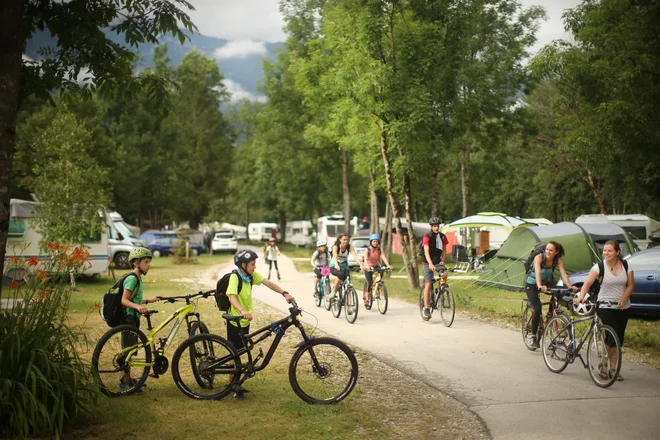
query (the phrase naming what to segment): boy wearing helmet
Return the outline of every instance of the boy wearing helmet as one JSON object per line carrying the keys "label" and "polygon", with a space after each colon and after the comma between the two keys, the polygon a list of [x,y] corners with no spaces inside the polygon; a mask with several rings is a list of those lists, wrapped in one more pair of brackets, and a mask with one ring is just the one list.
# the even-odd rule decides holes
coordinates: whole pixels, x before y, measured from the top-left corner
{"label": "boy wearing helmet", "polygon": [[366,280],[366,288],[363,292],[363,296],[365,307],[369,307],[368,293],[370,292],[373,279],[373,273],[371,268],[380,268],[384,264],[390,269],[392,268],[386,256],[382,252],[380,245],[380,238],[379,234],[375,233],[369,237],[370,246],[366,250],[363,257],[363,266],[365,267],[364,272]]}
{"label": "boy wearing helmet", "polygon": [[324,267],[329,266],[330,260],[330,254],[327,248],[327,242],[324,240],[318,240],[317,243],[317,249],[312,255],[310,260],[315,274],[316,275],[313,293],[315,293],[319,282],[322,276],[321,272],[321,268]]}
{"label": "boy wearing helmet", "polygon": [[[125,307],[125,311],[124,324],[128,324],[138,328],[140,327],[140,314],[145,314],[148,310],[144,305],[161,300],[161,296],[155,296],[149,299],[143,299],[143,286],[141,280],[141,276],[145,275],[149,272],[152,255],[151,250],[139,247],[132,250],[129,255],[129,264],[133,269],[132,273],[136,276],[126,276],[123,283],[124,290],[122,294],[121,304]],[[130,370],[127,370],[124,375],[120,380],[119,391],[131,389],[134,385],[130,376]],[[137,339],[136,335],[126,332],[122,333],[122,346],[125,347],[137,344]]]}
{"label": "boy wearing helmet", "polygon": [[428,220],[432,230],[422,238],[423,253],[422,257],[424,285],[424,302],[423,317],[427,322],[431,317],[429,306],[429,300],[431,285],[434,280],[433,271],[437,270],[436,266],[445,264],[444,257],[444,249],[448,243],[446,236],[440,232],[440,226],[441,222],[438,217],[433,217]]}
{"label": "boy wearing helmet", "polygon": [[[234,321],[227,323],[227,339],[238,349],[244,348],[244,344],[239,332],[238,324],[246,335],[249,333],[250,322],[253,318],[252,311],[252,286],[262,284],[274,291],[281,294],[289,303],[295,301],[291,295],[275,283],[265,279],[262,275],[255,271],[256,265],[257,254],[251,250],[245,249],[238,250],[234,256],[234,263],[238,269],[237,274],[230,277],[226,292],[231,305],[227,313],[234,315],[240,315],[243,317],[237,325]],[[234,397],[238,400],[242,400],[244,390],[241,389],[236,391]],[[240,292],[238,290],[238,277],[241,277],[242,285]]]}

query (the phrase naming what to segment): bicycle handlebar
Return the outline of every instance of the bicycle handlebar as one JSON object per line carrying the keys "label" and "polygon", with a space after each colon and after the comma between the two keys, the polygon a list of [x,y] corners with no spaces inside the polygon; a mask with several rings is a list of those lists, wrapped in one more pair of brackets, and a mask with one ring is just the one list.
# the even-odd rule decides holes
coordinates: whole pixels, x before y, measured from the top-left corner
{"label": "bicycle handlebar", "polygon": [[382,271],[384,272],[393,270],[386,266],[377,266],[375,267],[370,267],[369,271],[374,272],[378,271]]}
{"label": "bicycle handlebar", "polygon": [[198,293],[179,296],[162,297],[162,300],[171,303],[177,302],[179,300],[189,300],[196,297],[200,296],[206,298],[210,296],[215,294],[215,289],[206,292],[200,291]]}

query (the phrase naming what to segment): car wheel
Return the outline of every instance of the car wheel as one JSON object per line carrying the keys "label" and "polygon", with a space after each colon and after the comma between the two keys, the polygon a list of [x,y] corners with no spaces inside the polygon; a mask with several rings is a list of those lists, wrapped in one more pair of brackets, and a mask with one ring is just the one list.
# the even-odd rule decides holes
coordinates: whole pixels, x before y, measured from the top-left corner
{"label": "car wheel", "polygon": [[154,250],[152,253],[154,258],[158,258],[161,257],[162,254],[161,253],[159,250]]}
{"label": "car wheel", "polygon": [[129,254],[125,252],[120,252],[116,254],[115,253],[114,262],[116,267],[124,269],[130,268],[130,267],[128,259]]}

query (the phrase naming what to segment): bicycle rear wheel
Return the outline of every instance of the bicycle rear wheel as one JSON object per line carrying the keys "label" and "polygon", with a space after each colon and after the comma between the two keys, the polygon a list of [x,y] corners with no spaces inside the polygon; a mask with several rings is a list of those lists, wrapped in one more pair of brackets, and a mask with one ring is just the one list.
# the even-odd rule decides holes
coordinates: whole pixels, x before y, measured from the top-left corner
{"label": "bicycle rear wheel", "polygon": [[[372,292],[368,292],[367,295],[367,302],[365,303],[365,307],[367,310],[371,310],[373,303],[373,298]],[[363,292],[367,292],[368,288],[369,287],[367,282],[366,281],[363,288]]]}
{"label": "bicycle rear wheel", "polygon": [[376,296],[378,308],[379,312],[384,315],[387,311],[388,307],[388,294],[387,287],[383,283],[379,283],[377,287]]}
{"label": "bicycle rear wheel", "polygon": [[455,306],[454,295],[449,287],[445,287],[445,288],[441,290],[440,297],[440,303],[439,307],[440,309],[441,317],[446,327],[450,327],[454,321],[455,313]]}
{"label": "bicycle rear wheel", "polygon": [[346,290],[346,297],[345,295],[346,302],[344,311],[346,319],[351,324],[355,322],[357,318],[359,308],[358,303],[358,295],[356,290],[351,286]]}
{"label": "bicycle rear wheel", "polygon": [[[219,336],[206,333],[194,336],[185,340],[176,350],[172,359],[172,373],[173,379],[178,388],[187,396],[196,399],[204,400],[219,399],[230,393],[234,384],[238,383],[240,376],[240,356],[236,356],[236,350],[230,342]],[[195,351],[196,366],[192,367],[189,362],[182,361],[181,357],[188,351]],[[201,376],[203,380],[203,386],[197,380],[197,376]]]}
{"label": "bicycle rear wheel", "polygon": [[555,373],[561,373],[567,366],[569,361],[568,352],[572,344],[569,333],[569,327],[564,320],[558,317],[554,317],[548,322],[543,334],[542,343],[544,361],[549,370]]}
{"label": "bicycle rear wheel", "polygon": [[343,292],[343,288],[339,288],[341,289],[336,292],[335,291],[335,296],[331,301],[331,312],[334,317],[337,318],[340,316],[342,307]]}
{"label": "bicycle rear wheel", "polygon": [[355,355],[347,345],[340,341],[332,338],[316,338],[297,349],[291,360],[289,368],[289,379],[293,390],[299,398],[308,403],[319,404],[331,404],[339,402],[349,395],[357,383],[358,373],[358,363]]}
{"label": "bicycle rear wheel", "polygon": [[[197,369],[197,358],[198,354],[194,346],[191,346],[189,350],[190,361],[191,365],[191,369],[199,386],[204,387],[212,387],[208,380],[200,375]],[[210,333],[208,327],[201,321],[195,321],[192,325],[189,333],[189,337],[195,336],[198,334],[206,334]]]}
{"label": "bicycle rear wheel", "polygon": [[[98,377],[101,392],[107,396],[113,397],[133,394],[141,388],[147,379],[152,364],[152,353],[151,348],[148,344],[146,335],[136,327],[129,325],[121,325],[113,328],[104,334],[98,342],[93,353],[92,362],[92,372]],[[124,381],[125,373],[130,373],[131,379]]]}
{"label": "bicycle rear wheel", "polygon": [[594,383],[598,386],[604,388],[611,386],[616,380],[619,374],[621,365],[621,348],[619,339],[615,332],[610,326],[604,325],[599,325],[597,329],[593,331],[588,345],[587,361],[589,373]]}
{"label": "bicycle rear wheel", "polygon": [[527,349],[534,352],[537,348],[532,345],[534,335],[532,331],[532,322],[533,310],[528,303],[522,315],[521,325],[522,337],[524,342]]}

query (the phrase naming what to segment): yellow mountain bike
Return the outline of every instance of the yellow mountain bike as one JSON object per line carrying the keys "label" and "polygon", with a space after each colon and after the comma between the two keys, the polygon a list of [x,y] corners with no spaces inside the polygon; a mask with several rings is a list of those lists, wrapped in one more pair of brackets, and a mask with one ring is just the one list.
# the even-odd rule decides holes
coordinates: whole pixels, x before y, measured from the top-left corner
{"label": "yellow mountain bike", "polygon": [[[119,325],[106,332],[97,343],[92,358],[92,370],[99,380],[101,391],[106,395],[112,397],[133,394],[143,387],[151,370],[156,378],[168,371],[169,363],[166,353],[181,325],[184,321],[189,336],[210,332],[207,327],[200,319],[196,309],[196,303],[193,299],[205,298],[214,294],[215,290],[182,296],[163,297],[163,301],[172,303],[185,301],[186,305],[178,309],[167,319],[157,327],[153,329],[150,316],[159,312],[151,309],[145,315],[147,322],[148,337],[139,329],[131,325]],[[174,323],[167,337],[156,339],[156,335],[174,320]],[[194,347],[191,347],[189,355],[192,367],[196,366]],[[200,374],[195,375],[201,387],[205,383]]]}

